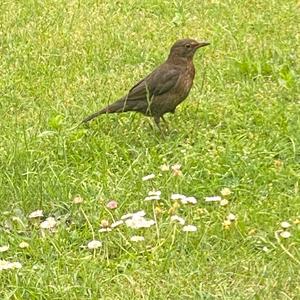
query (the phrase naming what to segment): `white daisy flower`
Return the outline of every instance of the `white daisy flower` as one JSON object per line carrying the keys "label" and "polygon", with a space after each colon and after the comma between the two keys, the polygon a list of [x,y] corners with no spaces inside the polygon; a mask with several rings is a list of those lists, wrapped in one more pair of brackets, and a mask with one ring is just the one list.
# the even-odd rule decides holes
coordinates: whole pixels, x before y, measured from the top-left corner
{"label": "white daisy flower", "polygon": [[171,195],[171,200],[181,200],[186,198],[186,196],[181,194],[175,194],[177,193]]}
{"label": "white daisy flower", "polygon": [[9,250],[9,245],[3,245],[5,246],[1,246],[0,249],[0,253],[1,253],[5,252]]}
{"label": "white daisy flower", "polygon": [[101,233],[106,232],[110,232],[113,230],[110,228],[100,228],[98,231]]}
{"label": "white daisy flower", "polygon": [[287,239],[287,238],[291,237],[291,233],[287,231],[282,231],[281,233],[280,231],[280,236],[283,238]]}
{"label": "white daisy flower", "polygon": [[230,213],[229,213],[227,217],[227,220],[232,222],[236,220],[236,216],[234,214]]}
{"label": "white daisy flower", "polygon": [[220,206],[227,206],[229,203],[230,202],[226,199],[222,199],[220,202]]}
{"label": "white daisy flower", "polygon": [[43,216],[43,211],[41,210],[37,210],[32,212],[29,214],[29,218],[31,219],[44,217]]}
{"label": "white daisy flower", "polygon": [[196,198],[194,197],[184,197],[186,198],[182,198],[181,201],[182,204],[188,204],[188,203],[192,204],[196,204],[197,202]]}
{"label": "white daisy flower", "polygon": [[143,217],[137,216],[138,217],[133,217],[129,219],[126,220],[125,223],[127,227],[135,229],[144,228],[148,228],[154,225],[155,223],[155,221],[153,220],[147,220]]}
{"label": "white daisy flower", "polygon": [[177,222],[181,225],[184,225],[185,224],[185,220],[181,217],[177,215],[173,215],[172,217],[171,215],[171,221],[173,222]]}
{"label": "white daisy flower", "polygon": [[0,260],[0,271],[10,269],[18,269],[22,268],[22,267],[21,263],[17,262],[11,262],[3,260]]}
{"label": "white daisy flower", "polygon": [[79,196],[76,196],[74,197],[72,202],[75,204],[80,204],[84,202],[83,198],[82,197],[78,195]]}
{"label": "white daisy flower", "polygon": [[145,240],[146,239],[142,236],[132,236],[130,239],[130,241],[135,242],[140,242]]}
{"label": "white daisy flower", "polygon": [[115,228],[125,223],[124,222],[123,220],[119,220],[117,221],[112,223],[110,227],[113,228]]}
{"label": "white daisy flower", "polygon": [[170,170],[170,167],[168,165],[164,164],[160,166],[161,171],[165,172]]}
{"label": "white daisy flower", "polygon": [[267,253],[268,251],[269,253],[269,248],[265,246],[262,248],[262,251]]}
{"label": "white daisy flower", "polygon": [[205,197],[205,202],[217,202],[222,200],[223,199],[219,196],[211,196],[209,197]]}
{"label": "white daisy flower", "polygon": [[148,192],[148,196],[161,196],[161,191],[159,190],[157,191],[152,191]]}
{"label": "white daisy flower", "polygon": [[23,241],[19,244],[19,247],[22,249],[30,247],[29,246],[29,244],[27,242]]}
{"label": "white daisy flower", "polygon": [[88,249],[92,250],[95,249],[102,247],[102,242],[98,240],[94,240],[90,241],[87,245]]}
{"label": "white daisy flower", "polygon": [[155,178],[155,174],[150,174],[148,175],[147,175],[143,177],[142,178],[143,181],[147,181],[152,179]]}
{"label": "white daisy flower", "polygon": [[40,228],[45,229],[53,229],[56,225],[57,224],[56,220],[52,217],[48,217],[45,221],[41,222],[40,227]]}
{"label": "white daisy flower", "polygon": [[185,225],[184,227],[183,225],[182,231],[187,232],[196,232],[197,231],[197,227],[193,225]]}
{"label": "white daisy flower", "polygon": [[145,197],[145,199],[143,200],[148,201],[160,200],[160,196],[158,195],[154,195],[150,196]]}
{"label": "white daisy flower", "polygon": [[292,226],[291,225],[289,222],[285,221],[281,222],[280,224],[283,229],[286,229]]}
{"label": "white daisy flower", "polygon": [[228,196],[232,193],[230,189],[226,187],[221,190],[221,195],[225,197],[226,196]]}
{"label": "white daisy flower", "polygon": [[144,217],[146,214],[144,210],[140,211],[134,213],[130,213],[122,216],[121,219],[121,220],[125,220],[133,217],[137,217],[141,216],[139,217]]}

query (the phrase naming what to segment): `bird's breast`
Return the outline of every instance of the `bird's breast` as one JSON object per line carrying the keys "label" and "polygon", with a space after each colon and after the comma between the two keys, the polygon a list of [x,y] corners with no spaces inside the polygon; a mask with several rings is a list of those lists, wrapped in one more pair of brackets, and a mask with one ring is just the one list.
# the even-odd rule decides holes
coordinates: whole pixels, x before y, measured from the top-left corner
{"label": "bird's breast", "polygon": [[186,68],[182,73],[179,79],[177,84],[178,98],[178,104],[184,100],[188,95],[190,91],[193,84],[193,80],[195,75],[195,69],[193,63],[191,62],[192,63],[188,63]]}

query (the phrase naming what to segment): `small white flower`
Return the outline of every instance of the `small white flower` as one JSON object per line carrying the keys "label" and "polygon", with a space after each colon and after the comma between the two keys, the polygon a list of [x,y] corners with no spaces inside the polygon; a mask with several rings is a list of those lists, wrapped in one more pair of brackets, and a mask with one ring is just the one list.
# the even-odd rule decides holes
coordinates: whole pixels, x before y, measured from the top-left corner
{"label": "small white flower", "polygon": [[183,226],[182,230],[185,232],[196,232],[197,231],[197,227],[193,225],[187,225]]}
{"label": "small white flower", "polygon": [[82,197],[78,195],[79,196],[76,196],[74,197],[72,202],[75,204],[80,204],[84,202],[83,198]]}
{"label": "small white flower", "polygon": [[27,242],[23,241],[19,244],[19,247],[22,249],[30,247],[29,246],[29,244]]}
{"label": "small white flower", "polygon": [[132,217],[134,218],[137,217],[144,217],[146,214],[144,210],[143,210],[141,211],[140,211],[133,213]]}
{"label": "small white flower", "polygon": [[158,195],[155,195],[151,196],[144,197],[146,198],[143,200],[148,201],[160,200],[160,196]]}
{"label": "small white flower", "polygon": [[287,238],[291,237],[291,233],[287,231],[282,231],[281,233],[280,231],[280,236],[283,238],[287,239]]}
{"label": "small white flower", "polygon": [[91,250],[96,249],[102,247],[102,242],[97,240],[93,240],[89,242],[87,246],[89,250],[90,249]]}
{"label": "small white flower", "polygon": [[129,239],[133,242],[140,242],[145,240],[146,239],[142,236],[133,236]]}
{"label": "small white flower", "polygon": [[222,199],[220,202],[220,206],[227,206],[229,202],[227,199]]}
{"label": "small white flower", "polygon": [[171,169],[173,171],[177,171],[181,169],[181,165],[177,163],[173,165],[172,164]]}
{"label": "small white flower", "polygon": [[151,179],[155,178],[155,174],[150,174],[148,175],[147,175],[143,177],[142,178],[143,181],[151,180]]}
{"label": "small white flower", "polygon": [[159,191],[152,191],[148,192],[148,196],[161,196],[161,191],[157,190]]}
{"label": "small white flower", "polygon": [[112,230],[112,229],[108,227],[109,228],[101,228],[98,230],[100,233],[107,232],[111,232]]}
{"label": "small white flower", "polygon": [[3,245],[5,246],[1,246],[0,249],[0,253],[5,252],[9,250],[9,245]]}
{"label": "small white flower", "polygon": [[285,221],[281,222],[280,224],[283,229],[286,229],[292,226],[291,225],[289,222]]}
{"label": "small white flower", "polygon": [[226,196],[228,196],[232,193],[230,189],[226,187],[221,190],[221,195],[225,197]]}
{"label": "small white flower", "polygon": [[9,262],[4,260],[0,260],[0,271],[8,269],[20,269],[22,267],[21,263],[17,262]]}
{"label": "small white flower", "polygon": [[124,222],[123,220],[119,220],[117,221],[112,223],[110,227],[113,228],[115,228],[125,223]]}
{"label": "small white flower", "polygon": [[180,200],[182,204],[187,204],[188,202],[186,199],[188,198],[186,197]]}
{"label": "small white flower", "polygon": [[164,164],[160,166],[161,171],[166,172],[164,171],[169,171],[170,167],[168,165]]}
{"label": "small white flower", "polygon": [[155,221],[153,220],[146,220],[144,217],[136,216],[126,220],[125,223],[127,227],[135,229],[144,228],[148,228],[155,224]]}
{"label": "small white flower", "polygon": [[236,216],[234,214],[230,213],[229,213],[227,217],[227,220],[231,222],[235,221],[236,220]]}
{"label": "small white flower", "polygon": [[44,268],[42,266],[38,264],[34,264],[32,267],[33,270],[40,270]]}
{"label": "small white flower", "polygon": [[185,220],[181,217],[176,215],[172,215],[174,216],[171,216],[171,221],[173,222],[177,222],[181,225],[184,225],[185,224]]}
{"label": "small white flower", "polygon": [[12,262],[11,264],[12,268],[17,269],[18,269],[22,268],[22,264],[19,262]]}
{"label": "small white flower", "polygon": [[181,194],[172,194],[171,196],[171,200],[181,200],[186,198],[186,196]]}
{"label": "small white flower", "polygon": [[268,249],[265,245],[262,249],[262,251],[267,253],[268,251],[269,253],[269,247]]}
{"label": "small white flower", "polygon": [[140,211],[134,213],[130,213],[122,216],[121,219],[121,220],[125,220],[133,217],[142,217],[146,215],[146,214],[144,210]]}
{"label": "small white flower", "polygon": [[222,200],[223,199],[219,196],[211,196],[209,197],[205,197],[205,202],[217,202]]}
{"label": "small white flower", "polygon": [[38,210],[34,211],[29,214],[29,218],[31,219],[35,218],[39,218],[43,217],[43,211],[41,210]]}
{"label": "small white flower", "polygon": [[47,219],[40,224],[40,228],[45,229],[53,229],[56,225],[57,224],[56,220],[52,217],[48,217]]}
{"label": "small white flower", "polygon": [[189,204],[187,203],[196,204],[197,202],[197,201],[195,197],[188,197],[184,195],[180,194],[172,194],[171,196],[171,200],[180,200],[182,204]]}
{"label": "small white flower", "polygon": [[188,203],[192,204],[196,204],[197,202],[196,198],[194,197],[186,197],[182,199],[181,198],[181,203],[184,204],[188,204]]}

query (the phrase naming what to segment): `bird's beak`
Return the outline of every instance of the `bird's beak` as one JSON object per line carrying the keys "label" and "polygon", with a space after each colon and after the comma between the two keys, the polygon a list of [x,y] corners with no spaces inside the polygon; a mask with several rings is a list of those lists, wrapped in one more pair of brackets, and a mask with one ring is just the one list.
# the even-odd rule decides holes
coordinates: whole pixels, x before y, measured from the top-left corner
{"label": "bird's beak", "polygon": [[199,43],[194,47],[197,49],[205,46],[210,45],[210,43],[205,41],[201,42],[197,42]]}

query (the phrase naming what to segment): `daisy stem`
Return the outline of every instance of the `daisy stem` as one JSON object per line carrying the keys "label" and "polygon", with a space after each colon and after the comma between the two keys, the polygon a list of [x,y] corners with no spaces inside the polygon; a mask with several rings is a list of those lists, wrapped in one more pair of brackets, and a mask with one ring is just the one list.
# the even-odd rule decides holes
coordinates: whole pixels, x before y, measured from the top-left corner
{"label": "daisy stem", "polygon": [[84,217],[91,231],[93,240],[95,240],[95,234],[92,226],[87,216],[81,207],[80,206],[80,210]]}

